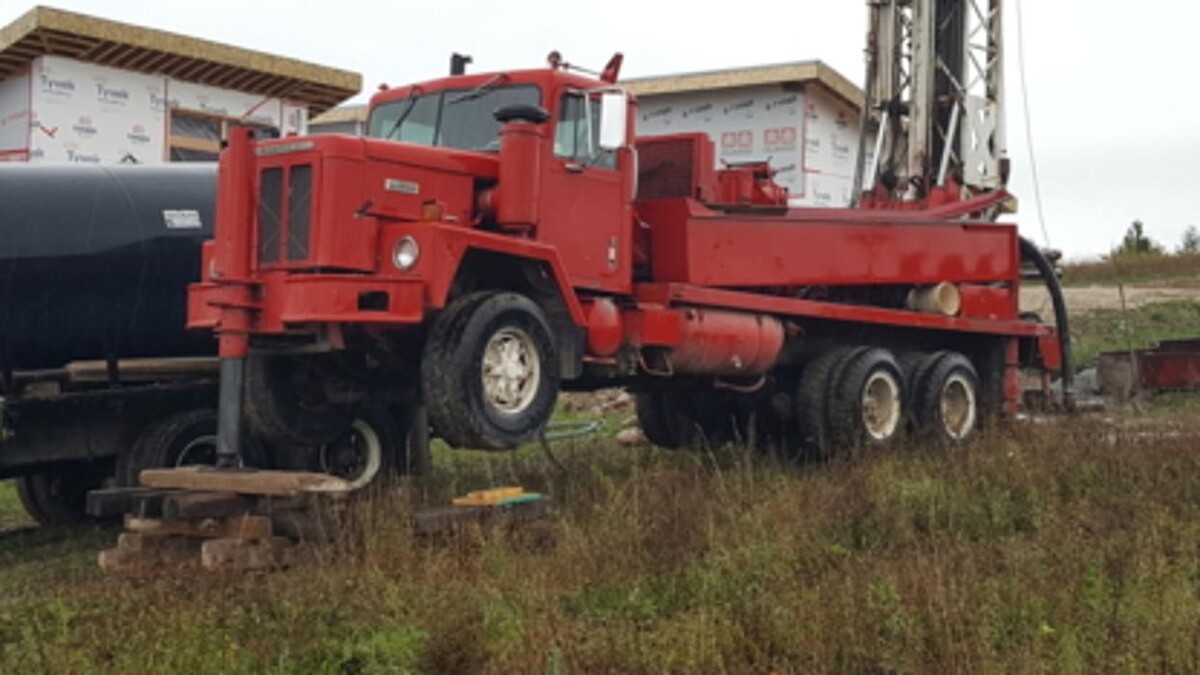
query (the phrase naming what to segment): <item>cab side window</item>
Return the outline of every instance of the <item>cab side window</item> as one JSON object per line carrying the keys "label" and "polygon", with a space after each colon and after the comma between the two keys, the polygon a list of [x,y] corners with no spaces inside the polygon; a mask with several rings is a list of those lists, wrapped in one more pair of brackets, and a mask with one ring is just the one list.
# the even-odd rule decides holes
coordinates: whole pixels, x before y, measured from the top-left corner
{"label": "cab side window", "polygon": [[598,146],[600,105],[598,99],[589,101],[586,110],[584,104],[585,96],[577,93],[568,93],[563,96],[560,107],[560,113],[555,132],[554,151],[556,156],[572,160],[587,165],[611,169],[615,168],[615,154],[611,151],[600,150]]}

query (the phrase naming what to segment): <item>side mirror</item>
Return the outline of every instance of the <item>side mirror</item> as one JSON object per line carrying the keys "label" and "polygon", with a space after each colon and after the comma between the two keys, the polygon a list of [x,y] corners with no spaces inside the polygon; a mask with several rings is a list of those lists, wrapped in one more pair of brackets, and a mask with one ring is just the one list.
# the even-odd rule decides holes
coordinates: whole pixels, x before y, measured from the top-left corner
{"label": "side mirror", "polygon": [[598,145],[601,150],[612,151],[618,150],[626,144],[628,100],[627,94],[622,91],[605,91],[601,93],[600,106],[600,124],[598,138]]}

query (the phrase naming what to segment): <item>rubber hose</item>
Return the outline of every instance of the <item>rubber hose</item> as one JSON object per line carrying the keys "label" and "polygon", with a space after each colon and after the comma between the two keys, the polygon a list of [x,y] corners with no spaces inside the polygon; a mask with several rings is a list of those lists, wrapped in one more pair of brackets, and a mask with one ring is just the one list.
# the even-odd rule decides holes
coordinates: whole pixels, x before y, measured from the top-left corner
{"label": "rubber hose", "polygon": [[1021,259],[1031,262],[1036,267],[1050,294],[1054,308],[1055,322],[1059,335],[1060,352],[1062,367],[1063,401],[1064,407],[1069,411],[1075,409],[1075,394],[1073,385],[1074,371],[1068,313],[1060,282],[1053,266],[1033,242],[1023,237],[1019,239]]}

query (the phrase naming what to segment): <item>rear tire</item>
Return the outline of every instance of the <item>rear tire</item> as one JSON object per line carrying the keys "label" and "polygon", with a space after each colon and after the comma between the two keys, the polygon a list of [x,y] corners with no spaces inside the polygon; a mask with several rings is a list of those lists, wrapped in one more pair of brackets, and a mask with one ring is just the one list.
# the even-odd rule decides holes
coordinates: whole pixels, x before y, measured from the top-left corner
{"label": "rear tire", "polygon": [[552,334],[543,312],[532,300],[513,292],[483,292],[460,297],[438,316],[426,341],[421,367],[422,394],[434,429],[452,447],[509,450],[538,437],[553,413],[559,390],[559,368]]}
{"label": "rear tire", "polygon": [[351,406],[332,402],[326,399],[324,375],[319,364],[312,358],[265,355],[253,355],[246,360],[244,410],[247,423],[254,434],[269,441],[303,445],[319,445],[333,441],[346,432],[351,422]]}
{"label": "rear tire", "polygon": [[915,395],[913,405],[913,410],[918,432],[940,442],[955,445],[962,444],[970,440],[976,433],[979,425],[979,379],[976,371],[969,359],[960,353],[945,351],[931,355],[921,381],[914,385]]}
{"label": "rear tire", "polygon": [[684,410],[683,401],[677,392],[665,390],[651,390],[635,394],[635,407],[638,423],[647,439],[656,446],[670,450],[677,450],[686,446],[687,430],[691,424]]}
{"label": "rear tire", "polygon": [[668,389],[639,393],[636,397],[636,410],[639,423],[648,440],[660,447],[671,450],[701,450],[718,448],[727,444],[747,441],[750,434],[749,417],[740,409],[736,394],[705,388],[697,388],[692,390]]}
{"label": "rear tire", "polygon": [[336,440],[315,449],[317,468],[324,473],[333,475],[348,481],[352,490],[356,490],[395,477],[408,466],[408,439],[404,429],[397,422],[395,417],[386,407],[377,404],[369,406],[356,415],[348,431]]}
{"label": "rear tire", "polygon": [[[116,480],[118,485],[131,487],[138,486],[140,474],[145,469],[191,466],[210,466],[216,464],[216,441],[218,421],[217,413],[214,409],[200,408],[178,412],[148,425],[142,432],[129,450],[118,455],[116,466]],[[254,438],[244,437],[241,443],[242,461],[244,465],[262,468],[264,455],[261,445]]]}
{"label": "rear tire", "polygon": [[833,386],[846,362],[860,353],[865,349],[844,347],[832,349],[812,359],[805,367],[800,378],[795,399],[798,441],[804,455],[809,459],[820,460],[830,459],[835,450],[829,423],[829,399]]}
{"label": "rear tire", "polygon": [[97,521],[86,515],[86,496],[89,491],[100,488],[111,473],[111,465],[100,467],[87,463],[58,464],[40,473],[18,477],[16,481],[18,496],[27,513],[42,526],[62,526],[79,525]]}
{"label": "rear tire", "polygon": [[872,348],[858,353],[847,361],[832,384],[832,394],[829,405],[829,425],[834,448],[845,449],[869,446],[887,446],[904,432],[905,390],[904,376],[894,357],[886,349]]}

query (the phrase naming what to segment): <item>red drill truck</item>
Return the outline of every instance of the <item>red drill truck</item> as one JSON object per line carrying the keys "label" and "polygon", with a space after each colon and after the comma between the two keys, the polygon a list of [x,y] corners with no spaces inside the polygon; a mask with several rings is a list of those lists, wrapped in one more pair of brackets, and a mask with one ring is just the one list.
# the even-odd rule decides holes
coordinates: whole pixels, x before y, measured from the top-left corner
{"label": "red drill truck", "polygon": [[792,209],[765,162],[714,169],[712,141],[700,133],[638,138],[633,131],[637,101],[618,86],[619,55],[595,78],[554,64],[545,69],[459,75],[377,93],[371,101],[368,138],[325,136],[256,140],[246,131],[234,131],[221,158],[215,239],[203,246],[203,279],[189,290],[189,325],[218,332],[222,359],[221,456],[234,457],[242,419],[261,437],[304,444],[321,443],[345,431],[358,405],[379,400],[426,407],[434,432],[452,446],[506,450],[537,438],[551,417],[559,390],[621,386],[636,392],[638,418],[651,441],[670,448],[751,438],[790,451],[821,455],[862,444],[885,444],[909,430],[958,443],[970,437],[984,420],[1017,411],[1019,369],[1069,370],[1063,331],[1021,316],[1018,301],[1022,258],[1045,262],[1012,225],[992,222],[1006,192],[972,190],[943,168],[937,184],[870,176],[873,185],[856,209]]}

